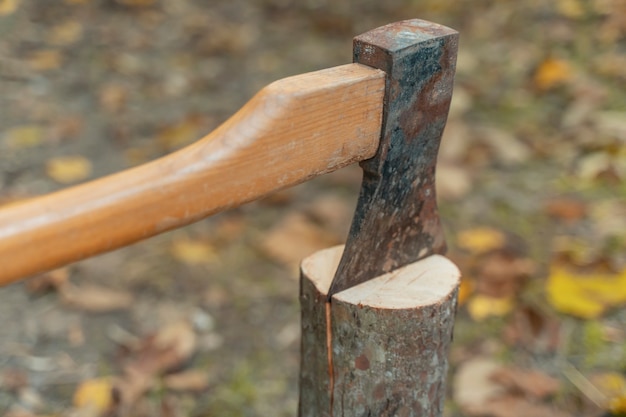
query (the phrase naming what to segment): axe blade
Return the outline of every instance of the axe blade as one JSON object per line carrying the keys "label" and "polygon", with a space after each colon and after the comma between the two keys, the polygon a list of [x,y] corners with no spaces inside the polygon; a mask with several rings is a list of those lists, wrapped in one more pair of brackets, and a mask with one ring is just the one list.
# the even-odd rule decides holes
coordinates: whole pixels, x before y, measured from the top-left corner
{"label": "axe blade", "polygon": [[386,87],[380,144],[376,155],[371,159],[362,162],[363,181],[354,217],[343,255],[329,291],[329,298],[336,293],[435,253],[444,254],[446,247],[437,207],[435,185],[435,169],[440,141],[446,122],[452,94],[459,34],[451,28],[417,19],[413,19],[383,26],[356,37],[354,41],[354,62],[381,69],[386,72]]}

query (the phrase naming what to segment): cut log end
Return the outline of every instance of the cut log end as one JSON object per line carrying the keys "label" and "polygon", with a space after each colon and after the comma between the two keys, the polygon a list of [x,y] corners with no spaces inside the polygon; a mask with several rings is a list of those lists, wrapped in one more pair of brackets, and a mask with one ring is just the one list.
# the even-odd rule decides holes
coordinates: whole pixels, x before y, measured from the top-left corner
{"label": "cut log end", "polygon": [[[317,252],[302,262],[302,284],[301,291],[303,336],[302,341],[300,416],[349,416],[372,415],[441,416],[445,394],[445,378],[447,370],[447,353],[451,338],[460,274],[456,266],[445,257],[434,255],[336,294],[332,297],[330,324],[325,318],[325,299],[343,249],[341,246]],[[327,339],[329,325],[331,337],[332,361],[328,358]],[[332,380],[329,376],[328,363],[332,363]]]}

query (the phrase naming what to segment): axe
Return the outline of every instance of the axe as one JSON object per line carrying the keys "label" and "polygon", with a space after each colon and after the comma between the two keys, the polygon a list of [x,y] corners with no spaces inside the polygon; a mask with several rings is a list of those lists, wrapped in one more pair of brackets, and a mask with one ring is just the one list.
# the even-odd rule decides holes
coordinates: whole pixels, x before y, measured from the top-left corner
{"label": "axe", "polygon": [[198,142],[153,162],[87,183],[5,207],[0,210],[0,284],[7,284],[22,278],[120,247],[187,224],[359,161],[365,174],[356,211],[341,261],[333,280],[328,296],[433,254],[446,251],[437,209],[435,189],[435,170],[437,154],[451,99],[458,38],[458,33],[447,27],[416,19],[395,23],[372,30],[354,39],[354,63],[283,79],[264,88],[230,119]]}

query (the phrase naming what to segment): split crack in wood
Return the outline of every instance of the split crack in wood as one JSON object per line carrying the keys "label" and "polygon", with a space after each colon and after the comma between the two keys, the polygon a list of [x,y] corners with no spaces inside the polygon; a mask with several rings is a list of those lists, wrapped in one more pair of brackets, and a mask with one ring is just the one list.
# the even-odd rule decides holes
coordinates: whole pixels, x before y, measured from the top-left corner
{"label": "split crack in wood", "polygon": [[447,350],[451,338],[460,273],[454,264],[441,255],[434,255],[335,294],[329,304],[325,299],[336,267],[344,247],[339,246],[317,252],[303,261],[301,267],[302,347],[299,416],[318,417],[375,415],[440,416],[443,408],[444,391],[443,376],[447,371]]}

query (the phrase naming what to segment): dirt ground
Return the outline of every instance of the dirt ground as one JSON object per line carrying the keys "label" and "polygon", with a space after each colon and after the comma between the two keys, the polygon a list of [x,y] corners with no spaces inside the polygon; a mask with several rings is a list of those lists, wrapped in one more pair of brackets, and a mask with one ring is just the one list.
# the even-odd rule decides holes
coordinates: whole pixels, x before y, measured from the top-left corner
{"label": "dirt ground", "polygon": [[[0,0],[0,205],[115,172],[160,157],[205,135],[238,109],[263,86],[279,78],[351,62],[351,37],[389,22],[417,17],[451,26],[461,32],[455,95],[440,154],[438,195],[453,259],[466,276],[451,359],[449,416],[586,416],[626,410],[626,380],[626,294],[626,227],[626,6],[623,0],[495,1],[465,2],[446,0],[403,1],[185,0]],[[299,354],[298,260],[312,252],[344,241],[360,184],[359,167],[351,167],[261,200],[117,251],[0,290],[0,413],[9,416],[93,415],[164,416],[292,416],[296,413]],[[591,306],[573,296],[564,301],[553,294],[557,285],[597,301]],[[608,291],[581,285],[581,281],[607,282]],[[618,390],[605,389],[607,379],[618,384]],[[483,394],[472,394],[472,384],[481,385]],[[159,338],[169,340],[167,349],[157,347]]]}

